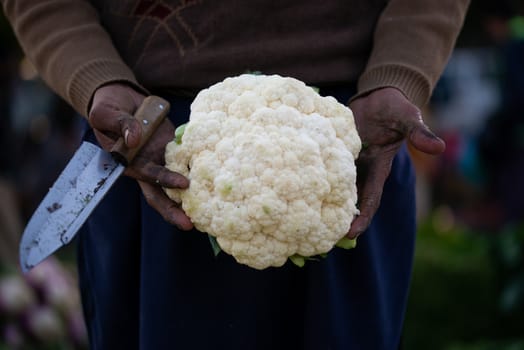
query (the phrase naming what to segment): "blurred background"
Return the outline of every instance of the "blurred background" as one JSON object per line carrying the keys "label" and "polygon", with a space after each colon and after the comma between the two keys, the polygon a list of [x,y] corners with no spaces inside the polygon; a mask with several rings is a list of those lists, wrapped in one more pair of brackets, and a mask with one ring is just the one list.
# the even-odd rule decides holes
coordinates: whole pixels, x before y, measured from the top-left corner
{"label": "blurred background", "polygon": [[[427,122],[447,143],[446,153],[438,157],[430,157],[411,151],[418,175],[418,215],[419,227],[413,279],[403,336],[403,349],[473,350],[524,349],[524,14],[523,0],[473,0],[462,34],[424,115]],[[73,247],[67,248],[23,278],[18,271],[18,242],[25,223],[76,149],[80,135],[80,122],[72,110],[43,84],[30,63],[24,58],[8,25],[0,12],[0,349],[85,349],[87,344],[78,295]]]}

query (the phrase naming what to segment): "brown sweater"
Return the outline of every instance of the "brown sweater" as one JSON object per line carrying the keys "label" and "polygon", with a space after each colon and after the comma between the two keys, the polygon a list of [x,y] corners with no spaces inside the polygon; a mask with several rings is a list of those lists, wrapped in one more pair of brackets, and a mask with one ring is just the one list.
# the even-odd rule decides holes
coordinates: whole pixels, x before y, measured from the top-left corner
{"label": "brown sweater", "polygon": [[448,59],[463,21],[470,0],[305,0],[301,1],[285,0],[164,0],[92,0],[0,0],[22,46],[48,84],[78,111],[85,115],[92,95],[99,86],[115,81],[126,82],[149,90],[196,91],[229,76],[252,70],[291,76],[318,86],[358,81],[358,95],[385,86],[397,87],[418,106],[425,104]]}

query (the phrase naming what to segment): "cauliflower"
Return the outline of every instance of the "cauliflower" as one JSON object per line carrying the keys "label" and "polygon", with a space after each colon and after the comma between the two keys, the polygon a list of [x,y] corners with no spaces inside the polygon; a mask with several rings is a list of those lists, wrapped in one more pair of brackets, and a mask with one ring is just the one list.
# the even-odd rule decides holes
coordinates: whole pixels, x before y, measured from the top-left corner
{"label": "cauliflower", "polygon": [[358,214],[355,161],[361,148],[361,142],[357,132],[351,110],[331,97],[323,97],[299,80],[287,77],[246,74],[226,79],[200,92],[192,103],[190,119],[183,130],[178,128],[175,139],[166,146],[166,166],[171,170],[187,176],[191,181],[188,190],[166,189],[168,196],[181,205],[198,230],[215,237],[221,249],[232,256],[240,263],[258,269],[283,265],[289,257],[308,257],[329,252],[346,234],[354,217]]}

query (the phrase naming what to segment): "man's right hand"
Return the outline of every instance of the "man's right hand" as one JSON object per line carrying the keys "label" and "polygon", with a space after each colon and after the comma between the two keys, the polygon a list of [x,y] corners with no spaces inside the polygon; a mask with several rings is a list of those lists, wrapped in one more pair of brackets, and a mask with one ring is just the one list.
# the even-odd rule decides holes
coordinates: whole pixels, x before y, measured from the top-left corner
{"label": "man's right hand", "polygon": [[[183,189],[189,187],[189,180],[180,174],[168,170],[164,165],[164,152],[166,144],[174,138],[174,125],[166,118],[123,173],[137,180],[148,204],[160,213],[165,220],[184,230],[190,230],[194,226],[180,207],[167,197],[162,187]],[[127,85],[115,83],[103,86],[95,91],[88,117],[88,122],[93,129],[98,142],[106,151],[110,151],[118,138],[123,137],[127,147],[131,148],[139,146],[142,131],[140,123],[132,116],[146,97]]]}

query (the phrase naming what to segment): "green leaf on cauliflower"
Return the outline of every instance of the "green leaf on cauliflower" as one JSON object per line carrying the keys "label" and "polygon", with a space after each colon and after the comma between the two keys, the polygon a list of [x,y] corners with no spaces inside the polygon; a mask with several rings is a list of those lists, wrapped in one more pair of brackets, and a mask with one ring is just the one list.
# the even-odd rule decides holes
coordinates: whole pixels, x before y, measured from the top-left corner
{"label": "green leaf on cauliflower", "polygon": [[351,239],[347,237],[344,237],[336,243],[336,247],[342,248],[345,249],[351,249],[356,247],[356,238],[352,239]]}
{"label": "green leaf on cauliflower", "polygon": [[187,125],[187,123],[186,123],[179,126],[175,129],[175,143],[179,145],[182,143],[182,137],[185,131],[185,129]]}
{"label": "green leaf on cauliflower", "polygon": [[[298,254],[289,257],[289,260],[294,264],[299,267],[303,267],[307,261],[318,261],[327,257],[329,253],[323,253],[313,256],[309,257],[305,257]],[[356,247],[356,238],[352,239],[344,237],[338,241],[335,246],[339,248],[346,249],[351,249]]]}
{"label": "green leaf on cauliflower", "polygon": [[245,73],[246,74],[255,75],[259,76],[264,74],[260,71],[256,70],[255,71],[247,70]]}
{"label": "green leaf on cauliflower", "polygon": [[216,257],[222,250],[219,245],[216,239],[217,238],[213,236],[208,234],[208,236],[214,256]]}
{"label": "green leaf on cauliflower", "polygon": [[291,256],[290,255],[289,259],[292,263],[299,267],[303,267],[305,264],[305,259],[303,256],[296,254]]}

